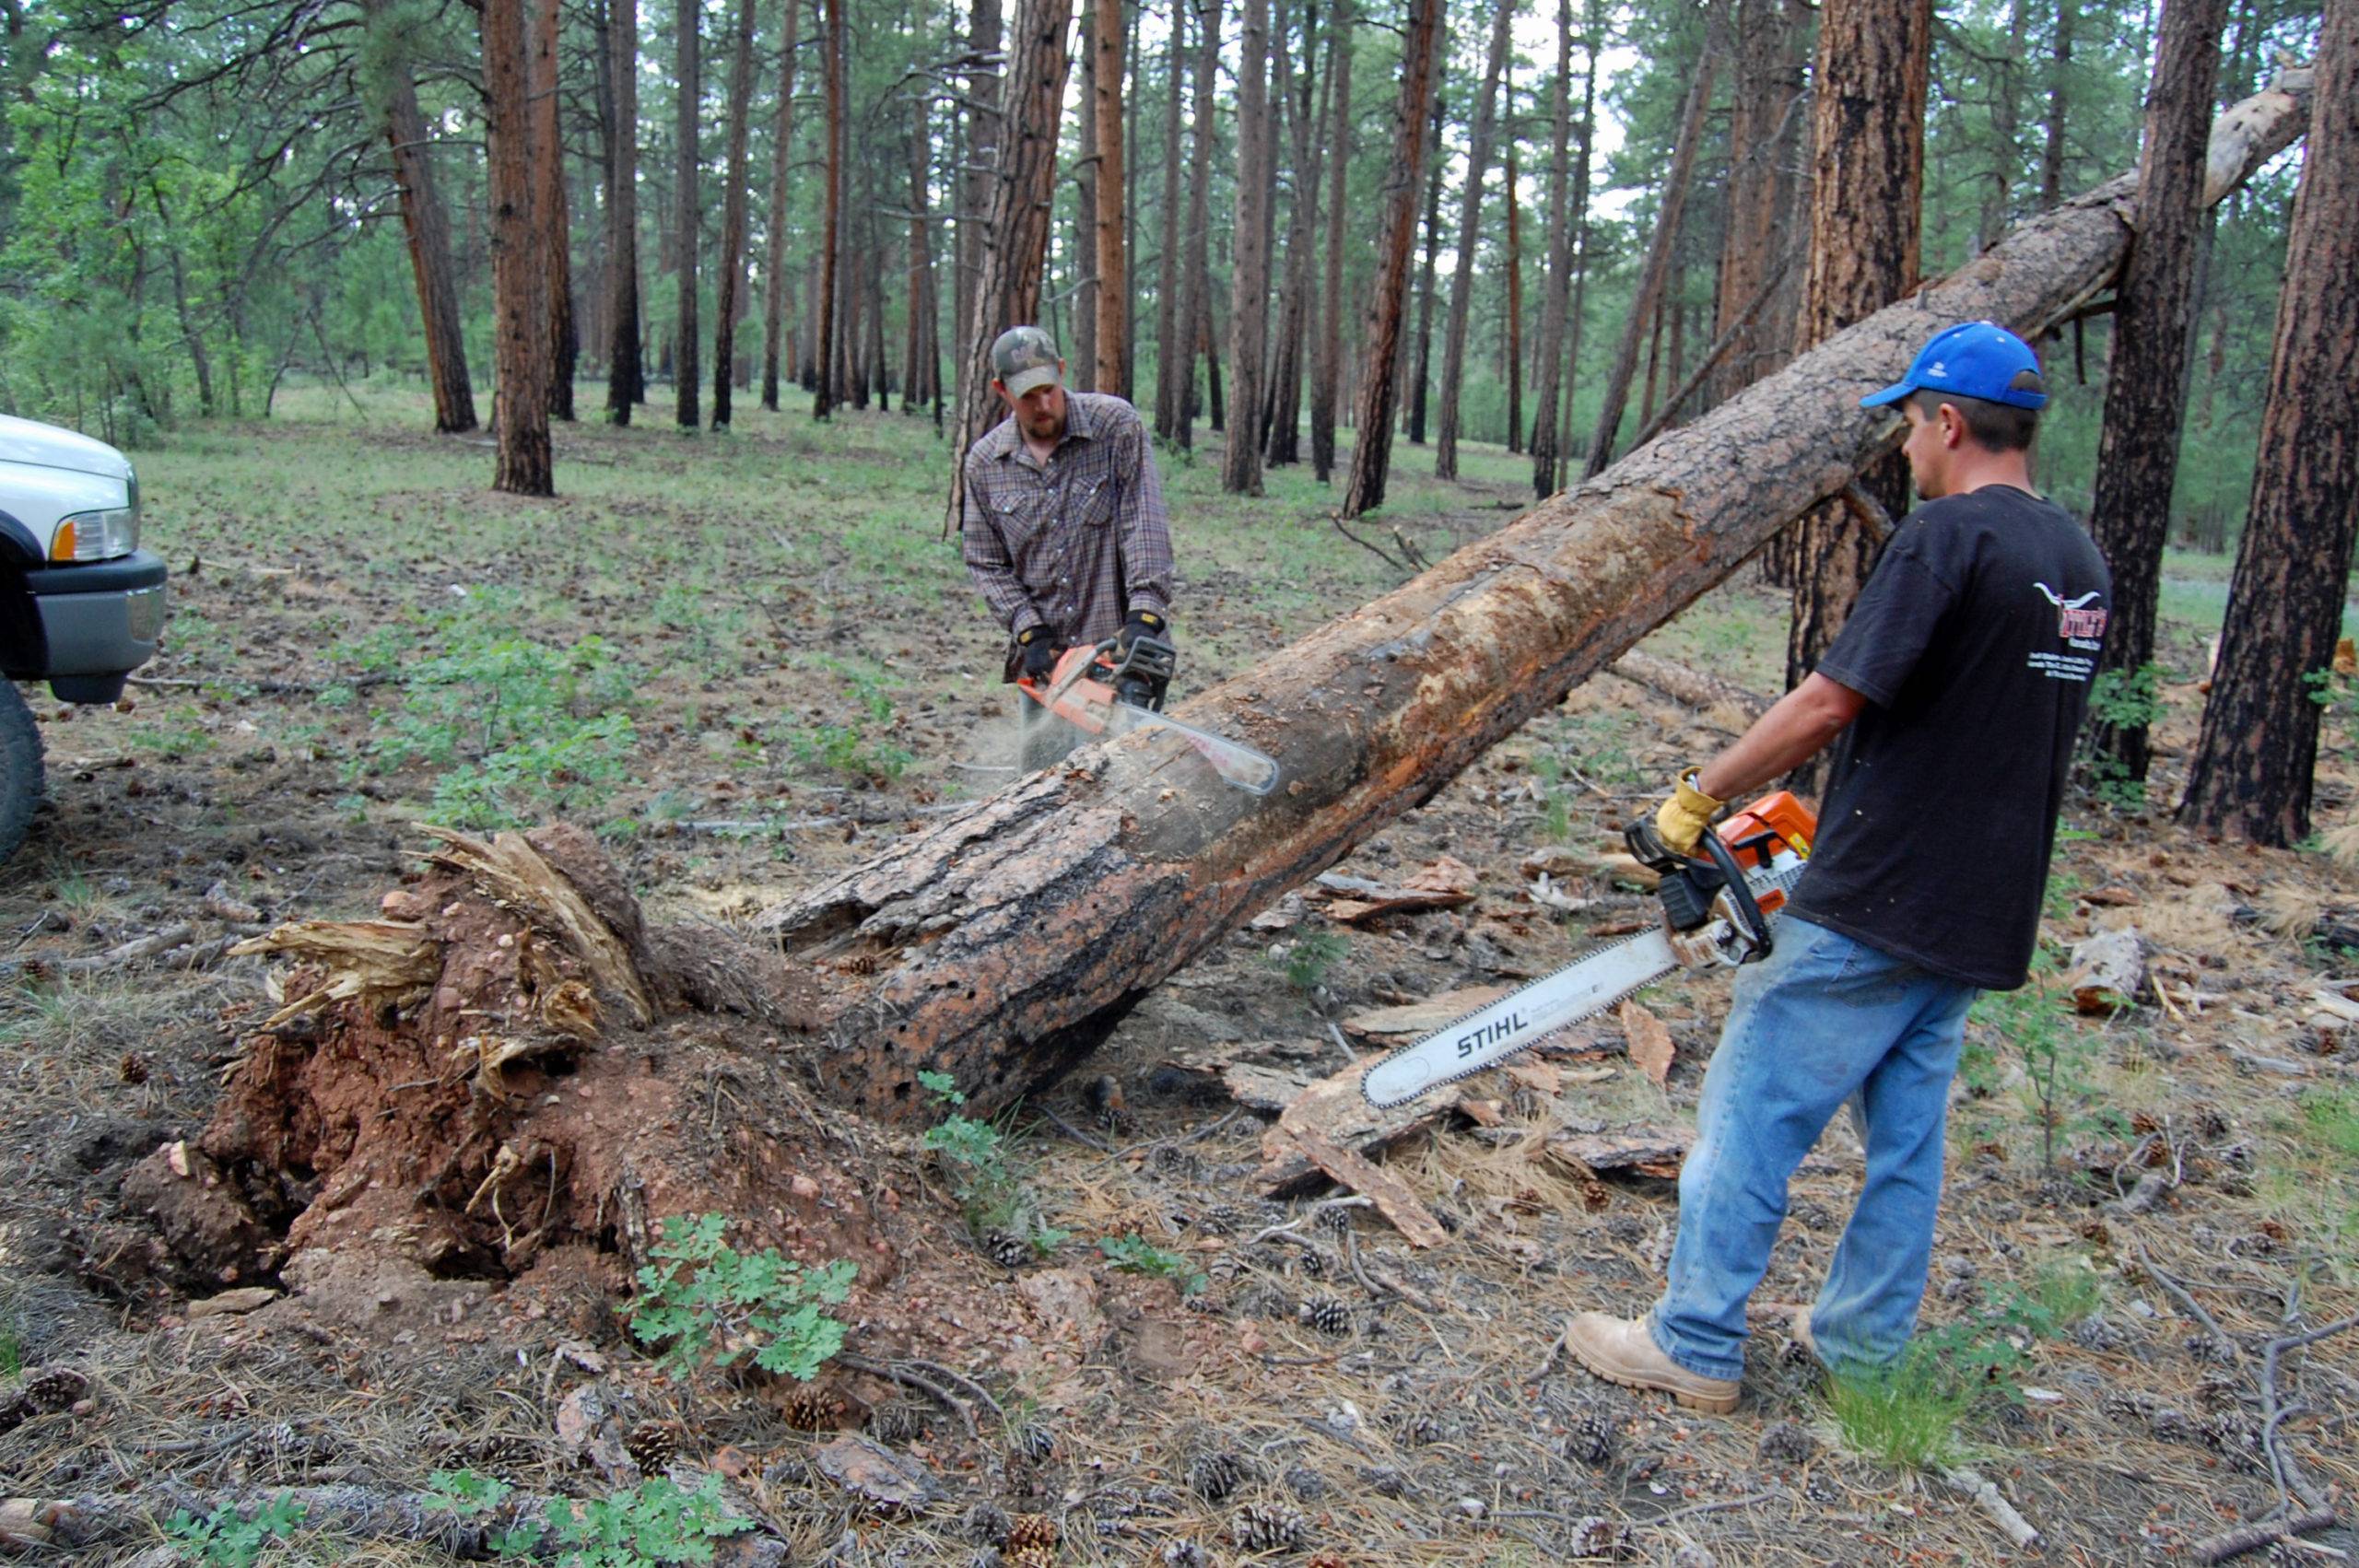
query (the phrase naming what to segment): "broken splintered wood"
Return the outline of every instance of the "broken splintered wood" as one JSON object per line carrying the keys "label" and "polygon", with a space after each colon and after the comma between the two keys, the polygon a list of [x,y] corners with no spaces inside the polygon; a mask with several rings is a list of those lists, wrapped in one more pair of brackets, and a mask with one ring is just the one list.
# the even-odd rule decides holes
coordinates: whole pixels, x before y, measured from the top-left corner
{"label": "broken splintered wood", "polygon": [[2004,1532],[2018,1550],[2030,1550],[2040,1539],[2039,1532],[2008,1502],[1994,1484],[1970,1468],[1945,1468],[1942,1472],[1945,1483],[1954,1492],[1972,1500]]}
{"label": "broken splintered wood", "polygon": [[1369,1198],[1378,1211],[1416,1247],[1434,1247],[1447,1241],[1448,1234],[1401,1178],[1355,1153],[1332,1142],[1308,1126],[1285,1129],[1283,1133],[1307,1159],[1341,1185]]}
{"label": "broken splintered wood", "polygon": [[2071,978],[2069,982],[2077,1011],[2083,1015],[2107,1016],[2132,1009],[2147,989],[2149,946],[2143,934],[2130,926],[2098,933],[2074,945],[2070,954]]}

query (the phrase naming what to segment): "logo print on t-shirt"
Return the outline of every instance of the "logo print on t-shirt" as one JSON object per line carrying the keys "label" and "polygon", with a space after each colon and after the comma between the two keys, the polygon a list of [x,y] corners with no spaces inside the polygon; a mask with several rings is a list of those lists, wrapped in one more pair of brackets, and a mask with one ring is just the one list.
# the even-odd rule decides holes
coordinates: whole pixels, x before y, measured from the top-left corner
{"label": "logo print on t-shirt", "polygon": [[2091,603],[2102,597],[2102,591],[2092,591],[2068,601],[2042,581],[2033,585],[2059,611],[2059,636],[2068,640],[2095,640],[2102,638],[2108,618],[2107,610],[2102,607],[2090,608]]}

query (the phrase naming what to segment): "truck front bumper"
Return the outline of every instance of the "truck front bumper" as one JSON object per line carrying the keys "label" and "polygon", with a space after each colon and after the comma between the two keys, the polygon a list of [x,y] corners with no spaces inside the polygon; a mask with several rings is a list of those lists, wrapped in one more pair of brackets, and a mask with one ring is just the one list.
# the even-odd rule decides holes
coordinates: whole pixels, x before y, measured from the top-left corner
{"label": "truck front bumper", "polygon": [[166,563],[154,552],[140,549],[128,556],[105,561],[56,566],[25,571],[25,584],[39,615],[47,654],[44,668],[22,673],[20,678],[47,678],[58,700],[77,703],[112,702],[122,694],[127,674],[155,655],[166,616]]}

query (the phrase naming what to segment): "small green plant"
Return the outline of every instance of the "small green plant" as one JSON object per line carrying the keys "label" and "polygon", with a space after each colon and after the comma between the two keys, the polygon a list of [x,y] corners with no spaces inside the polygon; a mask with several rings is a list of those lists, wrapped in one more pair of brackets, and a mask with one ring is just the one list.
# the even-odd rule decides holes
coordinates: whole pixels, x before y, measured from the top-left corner
{"label": "small green plant", "polygon": [[654,1260],[638,1270],[641,1294],[634,1304],[628,1327],[644,1344],[664,1346],[663,1360],[675,1375],[686,1377],[708,1363],[726,1367],[751,1351],[756,1366],[806,1381],[844,1345],[845,1327],[820,1308],[844,1301],[856,1270],[843,1259],[812,1270],[787,1259],[774,1248],[743,1255],[724,1243],[725,1215],[708,1213],[665,1219],[663,1240],[651,1250]]}
{"label": "small green plant", "polygon": [[24,1350],[21,1337],[13,1329],[0,1329],[0,1378],[11,1378],[20,1375],[24,1366]]}
{"label": "small green plant", "polygon": [[251,1568],[266,1546],[289,1538],[304,1518],[306,1507],[283,1492],[258,1508],[250,1518],[241,1515],[235,1505],[225,1502],[200,1519],[184,1509],[176,1512],[164,1527],[185,1562],[213,1568]]}
{"label": "small green plant", "polygon": [[1532,760],[1533,771],[1545,786],[1543,801],[1543,830],[1545,841],[1552,844],[1566,843],[1571,837],[1569,808],[1563,784],[1565,770],[1562,759],[1552,752],[1543,752]]}
{"label": "small green plant", "polygon": [[722,1498],[720,1476],[710,1474],[692,1492],[664,1478],[646,1480],[636,1489],[577,1505],[566,1499],[552,1500],[548,1511],[549,1536],[560,1546],[559,1568],[644,1568],[656,1564],[702,1564],[713,1561],[716,1541],[751,1528],[751,1522],[728,1511]]}
{"label": "small green plant", "polygon": [[1273,960],[1281,966],[1289,983],[1300,991],[1310,992],[1321,983],[1332,967],[1350,953],[1350,940],[1342,933],[1329,930],[1316,930],[1304,933],[1286,948],[1283,955]]}
{"label": "small green plant", "polygon": [[1988,993],[1975,1005],[1974,1017],[1988,1026],[2021,1059],[2025,1074],[2023,1095],[2040,1130],[2043,1169],[2054,1176],[2058,1141],[2087,1121],[2081,1110],[2095,1091],[2089,1071],[2096,1047],[2092,1039],[2075,1025],[2052,989],[2054,963],[2044,954],[2035,959],[2030,982],[2015,991]]}
{"label": "small green plant", "polygon": [[2093,723],[2084,744],[2084,758],[2092,792],[2100,802],[2116,812],[2131,813],[2142,810],[2146,802],[2144,780],[2133,777],[2123,761],[2101,747],[2107,731],[2148,730],[2160,720],[2164,709],[2159,692],[2161,667],[2150,661],[2134,671],[2108,670],[2099,673],[2092,685],[2087,709]]}
{"label": "small green plant", "polygon": [[1930,1340],[1919,1339],[1895,1367],[1879,1373],[1831,1376],[1827,1386],[1828,1405],[1845,1443],[1853,1451],[1895,1467],[1915,1469],[1942,1461],[1954,1450],[1956,1427],[1978,1397],[1977,1387],[1947,1364]]}
{"label": "small green plant", "polygon": [[[559,1568],[653,1568],[657,1565],[706,1563],[714,1560],[715,1541],[753,1527],[749,1521],[728,1512],[722,1497],[720,1477],[711,1475],[691,1492],[663,1477],[644,1480],[638,1488],[580,1504],[562,1498],[550,1500],[544,1518],[527,1519],[490,1536],[487,1544],[500,1560],[544,1556],[546,1544],[555,1543]],[[468,1470],[433,1472],[426,1505],[472,1518],[497,1510],[513,1492],[509,1483]]]}
{"label": "small green plant", "polygon": [[941,1161],[973,1235],[980,1241],[998,1234],[1020,1237],[1044,1257],[1065,1240],[1069,1233],[1046,1225],[1040,1219],[1028,1188],[1011,1154],[1009,1135],[997,1124],[965,1116],[966,1095],[948,1073],[921,1070],[918,1075],[921,1085],[950,1106],[952,1112],[923,1135],[922,1146]]}
{"label": "small green plant", "polygon": [[1182,1255],[1156,1246],[1135,1233],[1099,1238],[1097,1247],[1118,1270],[1158,1276],[1173,1280],[1186,1294],[1195,1294],[1204,1288],[1207,1278]]}
{"label": "small green plant", "polygon": [[2314,1143],[2346,1159],[2359,1159],[2359,1094],[2341,1091],[2319,1091],[2303,1095],[2300,1101],[2305,1133]]}

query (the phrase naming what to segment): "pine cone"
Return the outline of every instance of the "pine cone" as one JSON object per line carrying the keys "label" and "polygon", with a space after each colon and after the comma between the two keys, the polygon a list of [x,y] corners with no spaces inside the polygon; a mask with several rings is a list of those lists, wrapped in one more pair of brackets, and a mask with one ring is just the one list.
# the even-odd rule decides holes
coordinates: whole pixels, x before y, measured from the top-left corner
{"label": "pine cone", "polygon": [[926,1430],[932,1416],[932,1407],[906,1401],[895,1401],[872,1410],[868,1424],[871,1434],[879,1441],[890,1445],[903,1444],[920,1436]]}
{"label": "pine cone", "polygon": [[1219,1502],[1232,1494],[1246,1478],[1245,1463],[1238,1455],[1226,1449],[1202,1453],[1191,1464],[1187,1474],[1190,1489],[1209,1502]]}
{"label": "pine cone", "polygon": [[1210,1559],[1202,1547],[1194,1542],[1183,1539],[1170,1541],[1164,1547],[1160,1560],[1166,1568],[1208,1568]]}
{"label": "pine cone", "polygon": [[1217,1316],[1226,1314],[1226,1305],[1223,1297],[1210,1291],[1200,1291],[1183,1297],[1182,1305],[1185,1310],[1201,1315]]}
{"label": "pine cone", "polygon": [[675,1424],[668,1422],[641,1422],[635,1424],[624,1438],[625,1450],[645,1476],[657,1477],[664,1474],[680,1453],[680,1433]]}
{"label": "pine cone", "polygon": [[1316,1215],[1316,1223],[1319,1227],[1339,1235],[1351,1229],[1352,1214],[1350,1207],[1339,1205],[1320,1209]]}
{"label": "pine cone", "polygon": [[1223,1235],[1233,1234],[1249,1217],[1245,1211],[1233,1204],[1220,1203],[1213,1206],[1203,1214],[1199,1222],[1200,1227],[1209,1235]]}
{"label": "pine cone", "polygon": [[1016,1561],[1020,1553],[1041,1553],[1043,1562],[1051,1560],[1062,1533],[1055,1519],[1046,1514],[1027,1514],[1015,1516],[1010,1523],[1003,1548],[1012,1562]]}
{"label": "pine cone", "polygon": [[1346,1336],[1352,1328],[1352,1315],[1349,1305],[1340,1299],[1331,1296],[1307,1300],[1298,1310],[1301,1319],[1319,1332],[1333,1337]]}
{"label": "pine cone", "polygon": [[843,1413],[842,1402],[827,1389],[805,1384],[792,1389],[788,1394],[783,1413],[789,1427],[804,1432],[817,1432],[834,1427]]}
{"label": "pine cone", "polygon": [[1600,1515],[1589,1515],[1581,1518],[1572,1527],[1570,1547],[1572,1554],[1579,1557],[1616,1557],[1625,1554],[1632,1547],[1632,1536],[1627,1527]]}
{"label": "pine cone", "polygon": [[1341,1553],[1323,1550],[1313,1554],[1306,1560],[1304,1568],[1349,1568],[1347,1561]]}
{"label": "pine cone", "polygon": [[1019,1269],[1033,1260],[1035,1252],[1029,1241],[1017,1234],[994,1228],[985,1234],[981,1243],[986,1253],[995,1262],[1007,1269]]}
{"label": "pine cone", "polygon": [[1246,1551],[1291,1550],[1300,1547],[1309,1533],[1307,1522],[1301,1514],[1276,1503],[1257,1503],[1245,1505],[1237,1512],[1231,1529],[1240,1548]]}
{"label": "pine cone", "polygon": [[1055,1457],[1058,1445],[1054,1432],[1043,1424],[1027,1424],[1018,1430],[1015,1445],[1020,1455],[1036,1461],[1044,1461]]}
{"label": "pine cone", "polygon": [[1012,1524],[1007,1514],[994,1503],[986,1500],[976,1503],[968,1509],[962,1520],[962,1527],[969,1539],[985,1545],[999,1546],[1006,1541]]}
{"label": "pine cone", "polygon": [[540,1456],[538,1445],[531,1437],[518,1433],[496,1432],[464,1442],[453,1450],[452,1457],[457,1462],[449,1468],[480,1469],[494,1473],[535,1463]]}
{"label": "pine cone", "polygon": [[1806,1429],[1790,1421],[1778,1421],[1763,1430],[1756,1446],[1757,1457],[1763,1463],[1799,1466],[1808,1462],[1815,1450],[1815,1440]]}
{"label": "pine cone", "polygon": [[135,1050],[123,1052],[119,1062],[119,1076],[122,1082],[134,1086],[147,1083],[150,1075],[150,1063],[147,1057]]}
{"label": "pine cone", "polygon": [[1614,1453],[1616,1432],[1615,1424],[1608,1413],[1595,1405],[1585,1408],[1573,1423],[1565,1444],[1566,1457],[1588,1465],[1603,1466],[1611,1461]]}
{"label": "pine cone", "polygon": [[1306,1503],[1315,1503],[1325,1497],[1330,1490],[1328,1482],[1316,1471],[1305,1466],[1297,1466],[1288,1469],[1283,1478],[1285,1485],[1297,1500]]}
{"label": "pine cone", "polygon": [[1049,1544],[1007,1549],[1003,1554],[1003,1560],[1007,1568],[1052,1568],[1056,1556],[1056,1549]]}
{"label": "pine cone", "polygon": [[67,1366],[47,1366],[28,1375],[22,1387],[22,1395],[39,1412],[49,1413],[66,1410],[88,1394],[88,1381],[83,1374]]}

